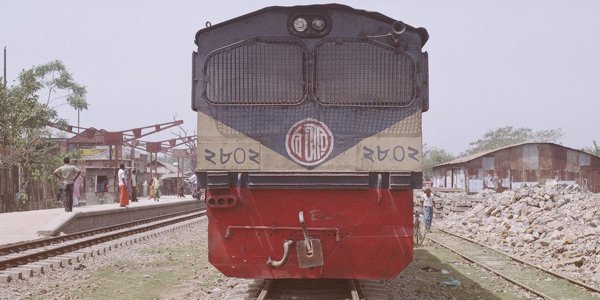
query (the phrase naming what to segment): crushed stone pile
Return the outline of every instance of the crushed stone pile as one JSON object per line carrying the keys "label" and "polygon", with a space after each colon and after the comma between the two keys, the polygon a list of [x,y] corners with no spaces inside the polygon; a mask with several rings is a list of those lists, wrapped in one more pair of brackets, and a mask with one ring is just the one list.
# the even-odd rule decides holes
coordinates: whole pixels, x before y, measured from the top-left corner
{"label": "crushed stone pile", "polygon": [[[582,191],[578,185],[550,183],[545,185],[536,185],[499,193],[489,190],[485,190],[474,196],[461,195],[462,201],[473,199],[471,207],[463,211],[458,210],[445,210],[444,220],[436,220],[437,226],[470,238],[545,268],[581,281],[591,286],[600,287],[600,195]],[[442,196],[439,200],[446,206],[452,206],[457,197]]]}

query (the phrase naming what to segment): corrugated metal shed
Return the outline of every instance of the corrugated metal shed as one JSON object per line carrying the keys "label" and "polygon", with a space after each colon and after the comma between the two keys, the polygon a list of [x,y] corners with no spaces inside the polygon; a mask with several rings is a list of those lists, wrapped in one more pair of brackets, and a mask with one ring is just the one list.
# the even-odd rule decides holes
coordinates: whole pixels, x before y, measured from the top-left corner
{"label": "corrugated metal shed", "polygon": [[433,167],[433,187],[459,188],[471,193],[478,192],[484,188],[503,189],[516,189],[525,184],[545,183],[549,181],[555,181],[561,183],[576,183],[589,190],[596,193],[600,192],[600,157],[578,150],[552,143],[531,142],[512,145],[459,158]]}

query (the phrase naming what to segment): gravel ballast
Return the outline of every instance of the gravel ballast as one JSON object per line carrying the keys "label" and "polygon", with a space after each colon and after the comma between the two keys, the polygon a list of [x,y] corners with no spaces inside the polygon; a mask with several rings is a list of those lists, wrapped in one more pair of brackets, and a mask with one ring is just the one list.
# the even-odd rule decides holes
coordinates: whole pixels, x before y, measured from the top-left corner
{"label": "gravel ballast", "polygon": [[[208,263],[206,235],[207,223],[203,220],[194,224],[125,246],[114,249],[74,264],[23,280],[0,284],[0,299],[225,299],[236,291],[236,288],[252,282],[252,280],[225,277]],[[501,299],[526,299],[532,296],[504,282],[493,275],[465,261],[443,249],[426,242],[424,246],[415,251],[415,261],[396,278],[384,282],[393,299],[485,299],[491,297],[497,297]]]}

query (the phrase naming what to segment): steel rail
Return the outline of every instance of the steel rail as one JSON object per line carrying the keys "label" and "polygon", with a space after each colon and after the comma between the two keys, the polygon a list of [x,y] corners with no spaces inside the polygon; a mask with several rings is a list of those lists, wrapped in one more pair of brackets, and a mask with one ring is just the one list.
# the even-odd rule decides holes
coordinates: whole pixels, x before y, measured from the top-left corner
{"label": "steel rail", "polygon": [[271,287],[273,280],[267,280],[261,289],[261,290],[257,298],[257,300],[265,300],[268,298],[266,298],[269,292],[269,290]]}
{"label": "steel rail", "polygon": [[148,231],[181,222],[200,217],[205,215],[207,211],[201,211],[203,212],[192,213],[182,216],[178,216],[162,221],[158,221],[154,223],[146,225],[140,225],[136,228],[125,229],[121,231],[106,234],[98,236],[92,236],[88,239],[50,249],[39,251],[34,253],[26,254],[15,257],[0,260],[0,270],[6,269],[60,255],[112,240],[139,233]]}
{"label": "steel rail", "polygon": [[139,225],[164,219],[170,218],[195,212],[201,211],[203,209],[199,208],[183,212],[174,213],[138,220],[89,230],[63,235],[50,237],[23,242],[16,243],[3,246],[0,246],[0,256],[3,256],[50,245],[60,243],[66,241],[78,239],[99,234],[104,232],[108,232]]}
{"label": "steel rail", "polygon": [[[519,286],[537,295],[546,299],[553,299],[544,293],[522,283],[505,274],[504,273],[486,265],[440,241],[429,236],[426,238],[446,248],[467,260],[474,263],[514,284]],[[573,281],[569,280],[562,275],[556,276],[554,272],[545,269],[521,260],[501,251],[459,235],[436,227],[441,232],[475,244],[487,249],[492,250],[513,260],[522,263],[546,273],[568,281],[574,284],[573,280],[581,284],[576,284],[591,291],[596,292],[598,290],[592,287],[588,288],[589,286],[572,279]]]}
{"label": "steel rail", "polygon": [[[258,295],[255,299],[258,300],[265,300],[270,299],[271,295],[275,292],[277,292],[277,289],[281,287],[274,283],[281,280],[286,280],[284,279],[269,279],[271,280],[266,280]],[[345,299],[360,300],[362,299],[359,296],[359,290],[357,281],[354,279],[346,279],[345,289],[344,293],[351,298],[347,298]],[[306,297],[302,295],[297,295],[298,299],[312,299]],[[304,290],[302,289],[298,289],[298,293],[301,294]],[[323,299],[321,295],[314,299]],[[309,279],[317,281],[321,279]],[[296,293],[295,289],[293,293]]]}
{"label": "steel rail", "polygon": [[352,280],[349,280],[350,289],[350,293],[352,298],[352,300],[360,300],[359,294],[358,291],[358,285],[356,281],[357,280],[350,279]]}
{"label": "steel rail", "polygon": [[540,266],[526,261],[505,252],[484,244],[474,240],[446,230],[437,227],[435,228],[445,233],[468,241],[474,243],[478,245],[494,251],[498,253],[506,256],[516,261],[538,269],[542,271],[557,277],[568,281],[584,288],[595,292],[600,293],[600,289],[593,287],[575,279],[568,277],[547,269]]}
{"label": "steel rail", "polygon": [[431,241],[440,245],[446,248],[467,260],[478,265],[491,272],[503,278],[508,281],[525,289],[545,299],[553,299],[543,293],[521,283],[515,280],[501,272],[483,264],[476,260],[464,254],[457,250],[456,250],[442,242],[436,240],[430,237],[426,237]]}

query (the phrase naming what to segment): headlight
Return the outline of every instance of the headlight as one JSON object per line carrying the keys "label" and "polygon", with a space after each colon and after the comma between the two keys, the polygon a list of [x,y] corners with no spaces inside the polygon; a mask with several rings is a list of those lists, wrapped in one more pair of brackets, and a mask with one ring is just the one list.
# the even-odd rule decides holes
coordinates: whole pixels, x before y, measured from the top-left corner
{"label": "headlight", "polygon": [[322,31],[325,27],[325,20],[320,18],[316,18],[312,20],[311,25],[312,29],[316,31]]}
{"label": "headlight", "polygon": [[298,32],[303,32],[307,29],[308,25],[308,22],[303,18],[298,18],[294,20],[293,25],[294,29]]}

